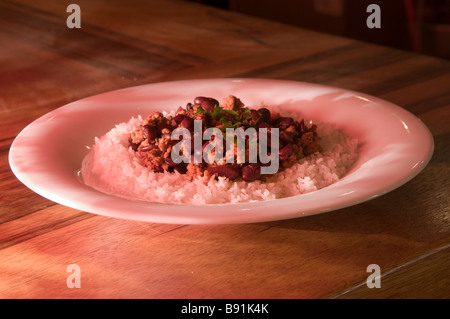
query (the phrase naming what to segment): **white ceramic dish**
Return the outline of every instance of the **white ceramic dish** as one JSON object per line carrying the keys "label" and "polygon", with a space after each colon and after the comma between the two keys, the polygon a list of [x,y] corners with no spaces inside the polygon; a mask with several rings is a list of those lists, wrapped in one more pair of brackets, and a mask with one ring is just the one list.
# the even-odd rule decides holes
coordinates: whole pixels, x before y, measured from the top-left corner
{"label": "white ceramic dish", "polygon": [[[290,81],[261,79],[209,79],[158,83],[140,86],[109,92],[80,100],[54,110],[33,122],[20,133],[12,144],[9,155],[11,169],[20,181],[40,195],[63,205],[84,211],[117,218],[153,222],[179,224],[214,224],[258,222],[293,218],[327,212],[363,202],[384,194],[402,185],[418,174],[430,160],[434,145],[430,132],[419,119],[402,108],[380,99],[356,92],[321,85]],[[359,159],[349,173],[337,183],[312,193],[271,201],[222,205],[197,205],[167,204],[133,201],[102,193],[83,184],[77,176],[82,161],[95,137],[103,135],[118,123],[127,121],[133,116],[141,115],[145,116],[152,111],[176,109],[199,95],[221,98],[231,94],[238,96],[249,106],[264,103],[268,105],[277,105],[283,110],[298,112],[305,118],[333,123],[351,135],[357,137],[361,144]]]}

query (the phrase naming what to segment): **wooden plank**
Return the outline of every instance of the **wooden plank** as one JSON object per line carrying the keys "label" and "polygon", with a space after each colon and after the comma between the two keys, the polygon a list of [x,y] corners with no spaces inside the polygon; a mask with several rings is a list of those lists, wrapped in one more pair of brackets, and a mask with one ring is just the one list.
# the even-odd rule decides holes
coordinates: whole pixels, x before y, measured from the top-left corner
{"label": "wooden plank", "polygon": [[[450,279],[448,275],[448,269],[450,269],[450,248],[446,246],[419,257],[384,274],[382,273],[379,279],[379,286],[370,288],[366,282],[359,285],[334,297],[341,299],[447,299],[450,293]],[[372,277],[368,280],[372,284]]]}

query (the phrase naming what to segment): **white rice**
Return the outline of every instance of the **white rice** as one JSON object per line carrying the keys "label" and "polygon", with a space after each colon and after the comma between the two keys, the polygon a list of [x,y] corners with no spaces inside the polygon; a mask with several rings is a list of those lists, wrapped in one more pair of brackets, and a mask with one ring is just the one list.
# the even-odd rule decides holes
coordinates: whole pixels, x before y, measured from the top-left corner
{"label": "white rice", "polygon": [[347,173],[358,157],[358,141],[348,136],[342,131],[327,123],[318,123],[317,133],[321,139],[320,144],[323,150],[304,158],[292,166],[272,176],[265,182],[257,180],[252,182],[238,181],[231,181],[220,176],[217,181],[213,176],[205,186],[202,178],[192,179],[185,174],[173,173],[154,173],[140,164],[135,152],[129,148],[128,134],[138,128],[144,119],[138,117],[117,125],[104,136],[100,138],[95,137],[95,142],[82,164],[81,173],[85,184],[102,192],[130,199],[166,203],[212,204],[235,203],[270,200],[303,194],[317,190],[335,183]]}

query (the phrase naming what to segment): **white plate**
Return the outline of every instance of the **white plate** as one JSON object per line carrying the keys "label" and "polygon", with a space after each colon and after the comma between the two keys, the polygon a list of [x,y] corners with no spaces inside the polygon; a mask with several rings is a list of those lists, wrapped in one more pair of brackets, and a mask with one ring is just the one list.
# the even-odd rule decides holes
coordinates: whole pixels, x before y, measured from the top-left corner
{"label": "white plate", "polygon": [[[11,169],[20,181],[40,195],[63,205],[84,211],[112,217],[152,222],[179,224],[214,224],[258,222],[293,218],[327,212],[363,202],[381,195],[402,185],[418,174],[430,160],[434,145],[430,132],[419,119],[402,108],[380,99],[360,93],[321,85],[290,81],[262,79],[207,79],[158,83],[117,90],[76,101],[46,114],[29,125],[17,136],[10,149],[9,158]],[[133,116],[141,115],[145,116],[153,110],[173,110],[198,96],[226,97],[230,94],[240,97],[247,105],[259,105],[263,102],[291,112],[301,112],[301,117],[333,123],[358,139],[362,145],[359,158],[349,173],[337,183],[317,191],[302,195],[269,201],[237,204],[199,205],[167,204],[133,201],[101,193],[81,183],[76,173],[80,168],[82,160],[88,151],[87,146],[92,145],[94,137],[103,135],[118,123],[127,121]]]}

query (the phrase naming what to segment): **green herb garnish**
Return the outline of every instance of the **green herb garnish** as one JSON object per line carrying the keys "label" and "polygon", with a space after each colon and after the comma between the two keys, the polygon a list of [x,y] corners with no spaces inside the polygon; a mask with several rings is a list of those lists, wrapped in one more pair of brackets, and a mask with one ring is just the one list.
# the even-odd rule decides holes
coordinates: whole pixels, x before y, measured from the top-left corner
{"label": "green herb garnish", "polygon": [[[234,110],[228,110],[216,105],[212,112],[204,109],[202,106],[198,106],[196,113],[193,115],[203,114],[221,123],[222,125],[222,130],[225,130],[227,128],[235,128],[241,126],[249,126],[249,122],[251,119],[251,109],[247,107],[243,108],[241,112],[238,112]],[[259,119],[251,125],[253,126],[256,125]]]}

